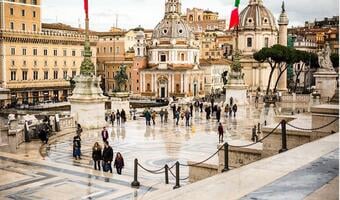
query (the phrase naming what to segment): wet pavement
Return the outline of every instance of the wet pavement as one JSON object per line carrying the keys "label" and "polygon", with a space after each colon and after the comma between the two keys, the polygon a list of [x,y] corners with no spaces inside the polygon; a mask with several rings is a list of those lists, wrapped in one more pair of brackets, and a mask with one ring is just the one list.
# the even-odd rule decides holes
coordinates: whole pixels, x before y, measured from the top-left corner
{"label": "wet pavement", "polygon": [[[171,118],[168,123],[161,124],[159,116],[155,126],[146,127],[144,119],[140,118],[134,121],[129,121],[123,125],[108,126],[110,135],[109,141],[115,153],[121,152],[124,158],[125,164],[122,177],[115,173],[111,174],[95,171],[91,164],[92,146],[97,141],[102,144],[100,130],[85,131],[82,135],[82,160],[74,160],[72,156],[72,134],[59,138],[56,143],[51,145],[46,158],[42,159],[38,151],[40,142],[34,142],[22,145],[15,157],[5,153],[0,153],[0,176],[4,179],[0,183],[0,199],[10,198],[21,199],[58,199],[58,193],[64,195],[65,199],[93,198],[100,199],[131,199],[140,198],[147,192],[164,189],[164,174],[152,174],[139,168],[139,176],[142,186],[140,190],[131,189],[130,184],[133,179],[133,161],[136,157],[144,167],[151,170],[162,168],[167,163],[170,167],[177,161],[185,165],[189,161],[202,161],[217,151],[218,140],[217,129],[218,124],[214,118],[208,121],[205,118],[205,113],[195,112],[191,127],[186,127],[183,120],[177,127]],[[282,107],[256,108],[252,106],[240,107],[236,117],[227,118],[222,113],[222,123],[226,131],[225,140],[245,140],[250,141],[252,128],[259,123],[278,123],[275,119],[275,115],[290,114],[292,109],[307,110],[306,105],[288,104]],[[181,178],[188,177],[188,167],[180,167]],[[170,185],[174,185],[174,178],[170,175]],[[76,184],[71,193],[68,186]],[[182,185],[188,184],[182,181]],[[172,118],[171,112],[168,117]],[[75,191],[79,188],[79,193]]]}

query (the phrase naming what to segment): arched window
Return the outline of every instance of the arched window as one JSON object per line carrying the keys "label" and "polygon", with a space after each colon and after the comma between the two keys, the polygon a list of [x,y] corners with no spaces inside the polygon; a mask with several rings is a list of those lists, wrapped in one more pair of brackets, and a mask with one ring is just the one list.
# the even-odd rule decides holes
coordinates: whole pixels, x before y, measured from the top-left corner
{"label": "arched window", "polygon": [[268,48],[269,46],[269,38],[267,37],[265,37],[264,42],[264,47]]}
{"label": "arched window", "polygon": [[193,21],[193,15],[189,15],[189,21]]}
{"label": "arched window", "polygon": [[247,38],[247,47],[252,47],[252,38],[248,37],[250,38]]}
{"label": "arched window", "polygon": [[140,48],[137,48],[137,55],[140,56]]}
{"label": "arched window", "polygon": [[184,53],[181,53],[181,61],[184,61],[185,60],[185,56]]}
{"label": "arched window", "polygon": [[162,59],[160,59],[162,63],[163,62],[166,62],[166,55],[163,54],[163,56],[162,54],[160,58]]}

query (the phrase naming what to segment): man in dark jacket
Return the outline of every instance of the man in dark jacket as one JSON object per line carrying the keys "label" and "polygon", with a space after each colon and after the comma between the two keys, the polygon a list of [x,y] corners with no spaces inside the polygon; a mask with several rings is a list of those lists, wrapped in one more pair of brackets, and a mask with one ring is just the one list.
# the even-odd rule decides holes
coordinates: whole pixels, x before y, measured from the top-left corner
{"label": "man in dark jacket", "polygon": [[109,134],[108,136],[108,132],[106,128],[107,127],[103,127],[103,129],[101,133],[103,141],[105,142],[108,140]]}
{"label": "man in dark jacket", "polygon": [[111,164],[112,166],[113,156],[113,150],[112,148],[107,141],[105,143],[104,141],[104,146],[105,144],[103,151],[102,157],[103,161],[103,169],[104,171],[109,170],[111,174],[112,172],[112,168]]}
{"label": "man in dark jacket", "polygon": [[234,117],[236,117],[236,113],[238,109],[236,104],[234,104],[232,108],[234,115]]}

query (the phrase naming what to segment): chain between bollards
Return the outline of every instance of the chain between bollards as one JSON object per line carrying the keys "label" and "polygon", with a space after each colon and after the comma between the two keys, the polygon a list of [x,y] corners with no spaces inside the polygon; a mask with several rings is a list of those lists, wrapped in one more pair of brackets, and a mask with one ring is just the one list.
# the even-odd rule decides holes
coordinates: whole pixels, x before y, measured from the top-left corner
{"label": "chain between bollards", "polygon": [[229,171],[229,156],[228,154],[229,150],[229,146],[227,142],[225,143],[224,144],[224,170],[223,168],[222,173],[224,172]]}
{"label": "chain between bollards", "polygon": [[175,189],[176,189],[180,187],[180,170],[179,172],[180,168],[180,164],[177,160],[176,165],[176,183],[174,187],[172,188]]}
{"label": "chain between bollards", "polygon": [[281,122],[281,129],[282,143],[282,147],[279,151],[279,153],[280,153],[284,152],[288,150],[287,147],[287,139],[286,126],[286,122],[287,121],[283,120]]}
{"label": "chain between bollards", "polygon": [[132,187],[138,188],[140,185],[140,184],[137,179],[138,177],[138,159],[135,159],[134,162],[134,180],[131,184],[131,188]]}
{"label": "chain between bollards", "polygon": [[169,168],[167,164],[165,166],[165,184],[169,184],[169,178],[168,174]]}

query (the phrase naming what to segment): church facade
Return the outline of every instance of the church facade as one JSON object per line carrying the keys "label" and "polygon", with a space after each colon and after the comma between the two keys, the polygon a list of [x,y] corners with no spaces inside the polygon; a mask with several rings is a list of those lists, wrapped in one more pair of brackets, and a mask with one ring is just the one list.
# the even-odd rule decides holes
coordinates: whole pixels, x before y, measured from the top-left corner
{"label": "church facade", "polygon": [[204,95],[204,70],[200,69],[199,56],[199,42],[195,40],[194,34],[188,24],[181,17],[181,4],[180,0],[167,0],[165,4],[165,14],[163,18],[154,29],[150,43],[146,49],[142,44],[143,38],[139,38],[135,50],[139,57],[147,57],[147,66],[141,69],[140,70],[140,89],[142,96],[165,98],[174,96],[179,97],[192,97]]}

